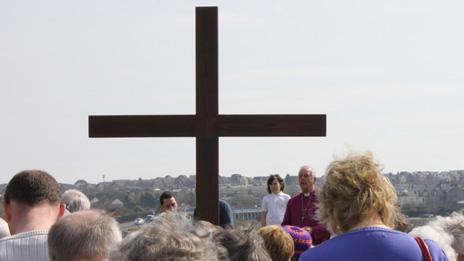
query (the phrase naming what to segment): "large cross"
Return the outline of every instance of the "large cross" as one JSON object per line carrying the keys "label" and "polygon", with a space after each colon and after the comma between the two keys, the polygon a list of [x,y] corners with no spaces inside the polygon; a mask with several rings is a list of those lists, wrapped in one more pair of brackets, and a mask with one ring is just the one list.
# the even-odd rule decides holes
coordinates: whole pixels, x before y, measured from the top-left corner
{"label": "large cross", "polygon": [[198,218],[218,224],[218,205],[219,189],[218,182],[219,162],[219,150],[218,141],[219,137],[239,137],[278,136],[326,136],[326,115],[218,115],[218,34],[217,7],[196,7],[196,115],[155,115],[89,116],[89,136],[94,138],[113,137],[117,138],[140,137],[196,137],[196,205]]}

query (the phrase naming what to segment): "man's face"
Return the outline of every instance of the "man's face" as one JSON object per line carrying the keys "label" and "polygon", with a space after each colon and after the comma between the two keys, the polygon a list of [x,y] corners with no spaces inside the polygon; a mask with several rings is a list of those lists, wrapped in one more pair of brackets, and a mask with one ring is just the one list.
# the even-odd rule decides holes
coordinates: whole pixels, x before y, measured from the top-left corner
{"label": "man's face", "polygon": [[163,211],[171,211],[177,209],[178,206],[175,198],[173,197],[169,198],[167,198],[163,199],[163,203],[161,207],[162,207]]}
{"label": "man's face", "polygon": [[299,179],[299,183],[301,190],[305,193],[311,192],[313,189],[315,182],[315,177],[313,177],[312,169],[308,167],[305,167],[301,168],[298,175]]}

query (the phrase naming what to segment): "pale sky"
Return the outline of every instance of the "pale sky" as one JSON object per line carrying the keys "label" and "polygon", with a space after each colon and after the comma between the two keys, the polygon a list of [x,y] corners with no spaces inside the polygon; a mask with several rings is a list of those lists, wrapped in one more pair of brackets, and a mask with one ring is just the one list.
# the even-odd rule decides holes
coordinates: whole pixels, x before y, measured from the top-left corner
{"label": "pale sky", "polygon": [[33,0],[18,1],[0,0],[0,110],[2,115],[0,133],[0,183],[5,183],[16,173],[24,169],[37,168],[50,172],[59,182],[72,183],[79,179],[99,183],[104,173],[107,180],[145,178],[195,174],[195,138],[88,139],[88,115],[173,114],[195,114],[194,6],[219,6],[219,111],[226,114],[327,114],[327,138],[220,138],[220,174],[227,176],[237,173],[247,176],[263,176],[274,173],[295,175],[302,164],[313,165],[319,177],[333,158],[350,150],[371,150],[387,172],[429,170],[434,171],[464,169],[461,152],[464,147],[464,102],[464,37],[462,33],[464,1],[395,0],[391,1],[361,0],[307,1],[200,1],[96,0],[67,1]]}

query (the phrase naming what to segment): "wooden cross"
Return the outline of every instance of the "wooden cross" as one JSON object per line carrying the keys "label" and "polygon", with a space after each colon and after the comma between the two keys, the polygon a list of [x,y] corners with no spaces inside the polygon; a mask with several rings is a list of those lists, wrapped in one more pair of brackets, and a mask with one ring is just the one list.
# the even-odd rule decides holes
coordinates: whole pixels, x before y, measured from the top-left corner
{"label": "wooden cross", "polygon": [[198,218],[218,225],[218,198],[219,194],[218,177],[219,168],[218,157],[219,152],[218,141],[219,137],[239,137],[278,136],[326,136],[326,115],[218,115],[218,34],[217,7],[196,7],[196,115],[157,115],[89,116],[89,136],[94,138],[113,137],[119,138],[138,137],[196,137],[196,205]]}

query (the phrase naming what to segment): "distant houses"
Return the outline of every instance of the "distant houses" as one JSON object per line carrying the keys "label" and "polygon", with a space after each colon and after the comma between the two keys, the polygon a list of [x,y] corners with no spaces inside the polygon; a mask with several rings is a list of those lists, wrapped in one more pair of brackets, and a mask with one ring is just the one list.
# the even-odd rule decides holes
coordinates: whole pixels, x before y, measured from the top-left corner
{"label": "distant houses", "polygon": [[[81,179],[72,184],[61,184],[61,190],[74,188],[82,191],[92,199],[92,205],[98,208],[119,210],[119,212],[140,211],[147,209],[156,209],[159,205],[158,196],[165,190],[172,191],[181,198],[180,204],[186,209],[193,208],[195,203],[195,195],[196,177],[192,175],[180,175],[176,177],[168,175],[164,176],[151,179],[128,179],[109,181],[93,184]],[[444,214],[464,208],[464,169],[442,172],[402,172],[385,174],[396,188],[398,201],[404,211],[412,215],[429,214]],[[259,208],[263,196],[267,194],[266,183],[269,176],[247,177],[235,172],[230,176],[219,176],[220,197],[227,200],[235,208]],[[299,192],[298,177],[287,174],[282,176],[286,182],[285,192],[293,196]],[[320,188],[324,182],[324,177],[318,177],[316,185]],[[0,184],[0,194],[4,191],[6,184]]]}

